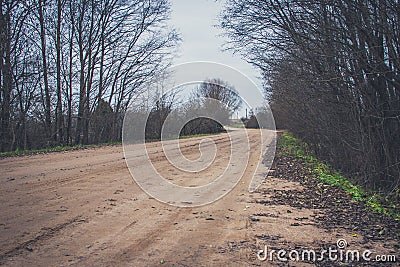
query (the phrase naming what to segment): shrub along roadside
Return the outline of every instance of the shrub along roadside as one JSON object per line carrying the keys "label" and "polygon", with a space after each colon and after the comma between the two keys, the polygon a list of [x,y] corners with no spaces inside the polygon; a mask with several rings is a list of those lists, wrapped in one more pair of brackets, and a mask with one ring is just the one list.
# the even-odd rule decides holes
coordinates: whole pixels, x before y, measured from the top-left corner
{"label": "shrub along roadside", "polygon": [[400,220],[400,205],[394,197],[390,198],[374,192],[367,191],[360,186],[355,184],[325,163],[314,156],[308,145],[295,137],[291,133],[284,131],[279,139],[278,144],[277,144],[281,151],[282,155],[294,157],[300,160],[308,166],[310,173],[317,175],[318,178],[329,185],[340,187],[354,199],[354,200],[362,202],[369,208],[386,216],[393,217]]}

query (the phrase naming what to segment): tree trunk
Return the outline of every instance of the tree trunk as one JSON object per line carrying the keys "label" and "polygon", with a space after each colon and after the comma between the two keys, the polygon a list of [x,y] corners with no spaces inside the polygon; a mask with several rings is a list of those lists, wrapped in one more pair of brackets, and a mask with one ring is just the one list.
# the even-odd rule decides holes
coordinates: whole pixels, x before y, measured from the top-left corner
{"label": "tree trunk", "polygon": [[[10,138],[11,134],[10,129],[10,96],[12,89],[12,80],[11,57],[11,19],[10,8],[6,6],[1,0],[0,3],[0,44],[1,55],[0,68],[1,73],[0,80],[2,81],[1,88],[1,93],[0,97],[2,105],[1,112],[1,151],[7,151],[11,149],[10,144]],[[6,11],[3,15],[3,7]]]}
{"label": "tree trunk", "polygon": [[71,20],[69,46],[69,56],[68,77],[68,100],[67,106],[68,104],[67,127],[67,134],[66,141],[68,145],[72,145],[72,98],[73,84],[72,86],[73,80],[73,47],[74,43],[73,42],[75,26],[75,21],[74,17],[72,13],[72,2],[71,0],[69,7],[71,14]]}
{"label": "tree trunk", "polygon": [[85,73],[85,64],[86,62],[84,54],[83,33],[84,14],[86,7],[86,1],[83,1],[80,8],[80,15],[78,25],[78,44],[79,50],[80,72],[80,78],[79,82],[80,86],[79,95],[79,103],[77,121],[76,131],[75,138],[75,144],[80,144],[82,140],[81,139],[81,135],[83,127],[85,111],[86,96]]}
{"label": "tree trunk", "polygon": [[38,0],[38,8],[40,28],[41,50],[42,55],[43,73],[44,84],[45,96],[45,101],[44,106],[45,112],[45,116],[46,132],[48,137],[51,138],[52,134],[51,117],[51,105],[49,88],[48,77],[47,61],[46,44],[45,25],[43,11],[43,5],[42,0]]}
{"label": "tree trunk", "polygon": [[57,132],[57,141],[60,145],[64,143],[63,128],[64,123],[63,122],[62,101],[61,86],[61,35],[62,9],[62,5],[61,0],[57,0],[57,15],[56,50],[56,64],[57,78],[56,76],[57,82],[57,101],[56,116],[57,124],[56,122]]}

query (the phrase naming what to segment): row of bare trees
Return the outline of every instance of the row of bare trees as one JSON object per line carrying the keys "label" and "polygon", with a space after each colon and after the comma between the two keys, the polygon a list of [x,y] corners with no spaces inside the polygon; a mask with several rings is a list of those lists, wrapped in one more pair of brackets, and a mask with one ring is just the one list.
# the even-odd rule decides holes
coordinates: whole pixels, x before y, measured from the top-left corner
{"label": "row of bare trees", "polygon": [[191,85],[183,85],[167,91],[159,90],[153,88],[152,94],[146,96],[144,101],[139,99],[137,103],[133,103],[129,106],[127,115],[125,119],[124,132],[126,142],[139,141],[145,140],[150,141],[158,140],[166,138],[176,138],[180,136],[216,133],[225,132],[223,125],[229,125],[231,115],[240,108],[243,103],[241,98],[235,88],[227,82],[219,78],[208,79],[191,88]]}
{"label": "row of bare trees", "polygon": [[229,0],[221,19],[221,24],[230,38],[230,48],[242,53],[247,60],[260,68],[266,80],[266,92],[278,126],[288,129],[311,144],[318,155],[357,180],[361,184],[376,190],[382,190],[390,193],[399,192],[400,177],[400,3],[395,0],[328,0],[308,1],[286,0]]}
{"label": "row of bare trees", "polygon": [[180,39],[177,33],[167,25],[170,9],[169,0],[0,0],[0,95],[1,111],[0,150],[29,149],[49,146],[120,140],[121,134],[122,116],[130,100],[140,94],[141,85],[164,70],[170,64],[172,53]]}

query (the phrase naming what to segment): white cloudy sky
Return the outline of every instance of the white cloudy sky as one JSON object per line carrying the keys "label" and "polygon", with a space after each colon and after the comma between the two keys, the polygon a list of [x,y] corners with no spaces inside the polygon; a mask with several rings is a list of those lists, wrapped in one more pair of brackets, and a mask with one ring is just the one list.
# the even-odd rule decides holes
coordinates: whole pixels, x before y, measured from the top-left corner
{"label": "white cloudy sky", "polygon": [[[261,89],[261,80],[259,80],[259,72],[246,62],[240,59],[240,55],[234,55],[228,51],[222,52],[222,46],[225,40],[223,36],[219,36],[222,32],[222,30],[214,26],[218,24],[218,16],[223,8],[223,1],[203,0],[171,0],[172,8],[171,23],[178,31],[181,35],[183,41],[180,48],[179,55],[173,63],[178,64],[193,61],[210,61],[225,64],[238,70],[246,75]],[[235,76],[228,82],[234,85],[239,92],[253,108],[262,104],[262,100],[259,93],[249,92],[249,88],[242,88],[240,82],[235,82]]]}

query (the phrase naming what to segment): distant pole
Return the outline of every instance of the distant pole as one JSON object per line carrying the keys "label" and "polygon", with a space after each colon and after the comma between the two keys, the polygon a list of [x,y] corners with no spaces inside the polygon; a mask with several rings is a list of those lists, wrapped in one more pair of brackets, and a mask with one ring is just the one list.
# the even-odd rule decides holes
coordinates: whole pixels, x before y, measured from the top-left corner
{"label": "distant pole", "polygon": [[246,107],[246,120],[248,117],[248,111]]}

